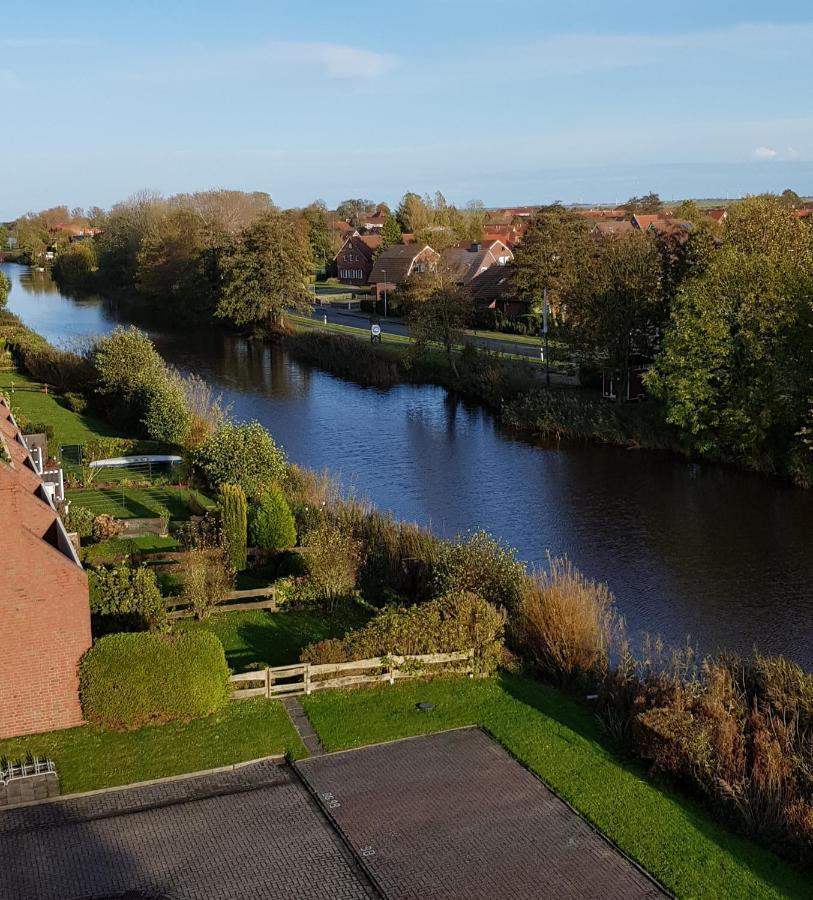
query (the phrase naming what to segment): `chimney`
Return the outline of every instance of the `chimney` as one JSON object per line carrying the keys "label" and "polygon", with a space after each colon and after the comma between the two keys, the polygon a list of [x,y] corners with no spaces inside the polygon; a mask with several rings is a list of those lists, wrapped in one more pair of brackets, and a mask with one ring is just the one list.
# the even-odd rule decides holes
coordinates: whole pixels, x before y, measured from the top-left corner
{"label": "chimney", "polygon": [[470,252],[476,253],[480,251],[481,247],[480,242],[475,241],[471,243],[470,248]]}

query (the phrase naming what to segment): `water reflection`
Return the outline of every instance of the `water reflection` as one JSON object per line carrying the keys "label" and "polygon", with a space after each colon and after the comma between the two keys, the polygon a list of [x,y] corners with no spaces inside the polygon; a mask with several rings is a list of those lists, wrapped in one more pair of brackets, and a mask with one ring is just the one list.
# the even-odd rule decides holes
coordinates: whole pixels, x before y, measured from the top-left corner
{"label": "water reflection", "polygon": [[543,564],[546,552],[567,553],[589,576],[608,580],[633,631],[649,627],[675,643],[690,635],[708,649],[726,647],[746,652],[756,643],[764,652],[783,652],[813,667],[813,496],[764,479],[651,454],[584,445],[532,444],[499,429],[488,414],[433,387],[398,386],[388,391],[361,388],[299,364],[278,348],[211,329],[177,329],[140,309],[105,298],[64,298],[43,273],[28,274],[18,266],[4,266],[14,281],[9,307],[49,340],[60,344],[76,336],[105,333],[118,323],[134,321],[152,334],[165,357],[183,370],[199,372],[232,404],[235,416],[260,419],[281,441],[294,461],[318,469],[327,468],[385,509],[449,535],[483,527],[509,541],[529,564]]}

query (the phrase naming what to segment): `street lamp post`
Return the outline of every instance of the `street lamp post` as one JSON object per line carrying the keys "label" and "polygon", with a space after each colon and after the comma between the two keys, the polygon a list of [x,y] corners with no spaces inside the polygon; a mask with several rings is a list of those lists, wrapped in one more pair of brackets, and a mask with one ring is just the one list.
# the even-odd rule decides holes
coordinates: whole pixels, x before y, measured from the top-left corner
{"label": "street lamp post", "polygon": [[387,319],[387,289],[386,270],[382,269],[383,274],[384,278],[384,318]]}

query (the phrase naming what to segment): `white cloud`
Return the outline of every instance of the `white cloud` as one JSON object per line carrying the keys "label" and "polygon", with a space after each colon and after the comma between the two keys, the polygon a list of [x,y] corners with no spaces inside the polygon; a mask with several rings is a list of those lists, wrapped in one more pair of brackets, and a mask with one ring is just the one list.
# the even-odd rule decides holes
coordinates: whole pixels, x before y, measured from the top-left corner
{"label": "white cloud", "polygon": [[305,68],[318,68],[331,79],[374,79],[390,71],[396,63],[393,56],[348,45],[317,42],[272,42],[255,53],[270,64],[299,66]]}
{"label": "white cloud", "polygon": [[779,155],[778,151],[770,147],[764,146],[759,146],[754,149],[752,153],[753,158],[761,161],[778,159]]}

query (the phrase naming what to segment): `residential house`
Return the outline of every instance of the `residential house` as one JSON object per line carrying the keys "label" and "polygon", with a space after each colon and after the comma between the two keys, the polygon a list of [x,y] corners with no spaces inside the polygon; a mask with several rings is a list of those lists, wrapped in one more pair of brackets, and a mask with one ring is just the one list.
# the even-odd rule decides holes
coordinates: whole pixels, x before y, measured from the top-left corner
{"label": "residential house", "polygon": [[0,642],[0,683],[3,695],[0,704],[0,738],[48,731],[80,725],[83,719],[79,697],[78,662],[91,644],[91,634],[87,576],[38,472],[38,468],[4,398],[0,398],[0,533],[3,537],[3,552],[0,567]]}
{"label": "residential house", "polygon": [[393,245],[382,252],[376,259],[368,280],[373,287],[377,299],[382,292],[394,290],[411,276],[434,270],[441,256],[429,246],[416,243]]}
{"label": "residential house", "polygon": [[507,245],[500,240],[485,242],[469,242],[445,249],[441,254],[441,262],[446,269],[454,273],[456,283],[463,285],[468,285],[474,277],[492,266],[503,266],[512,261],[514,257],[513,253]]}
{"label": "residential house", "polygon": [[591,229],[591,233],[596,236],[619,235],[623,235],[635,232],[636,230],[633,224],[627,220],[601,219],[596,222]]}
{"label": "residential house", "polygon": [[718,223],[722,223],[728,218],[728,210],[725,208],[715,208],[706,210],[706,215],[714,221]]}
{"label": "residential house", "polygon": [[485,242],[500,240],[512,250],[520,243],[528,227],[528,222],[524,221],[517,224],[499,223],[486,223],[484,227],[483,237]]}
{"label": "residential house", "polygon": [[329,223],[329,227],[340,239],[344,240],[354,234],[358,235],[359,231],[351,224],[348,221],[339,219],[331,219]]}
{"label": "residential house", "polygon": [[94,237],[101,234],[102,230],[88,225],[82,225],[75,223],[62,223],[55,226],[49,230],[53,235],[62,234],[66,234],[70,242],[82,240]]}
{"label": "residential house", "polygon": [[387,207],[379,206],[373,213],[365,216],[359,224],[366,232],[376,234],[382,231],[388,215]]}
{"label": "residential house", "polygon": [[530,303],[527,299],[521,299],[513,294],[511,277],[514,267],[510,264],[503,266],[491,266],[476,275],[468,284],[468,291],[476,308],[481,310],[488,309],[496,310],[511,318],[529,313]]}
{"label": "residential house", "polygon": [[334,260],[334,268],[340,281],[344,284],[359,285],[366,284],[372,270],[374,254],[381,243],[381,235],[360,235],[356,232],[345,239]]}

